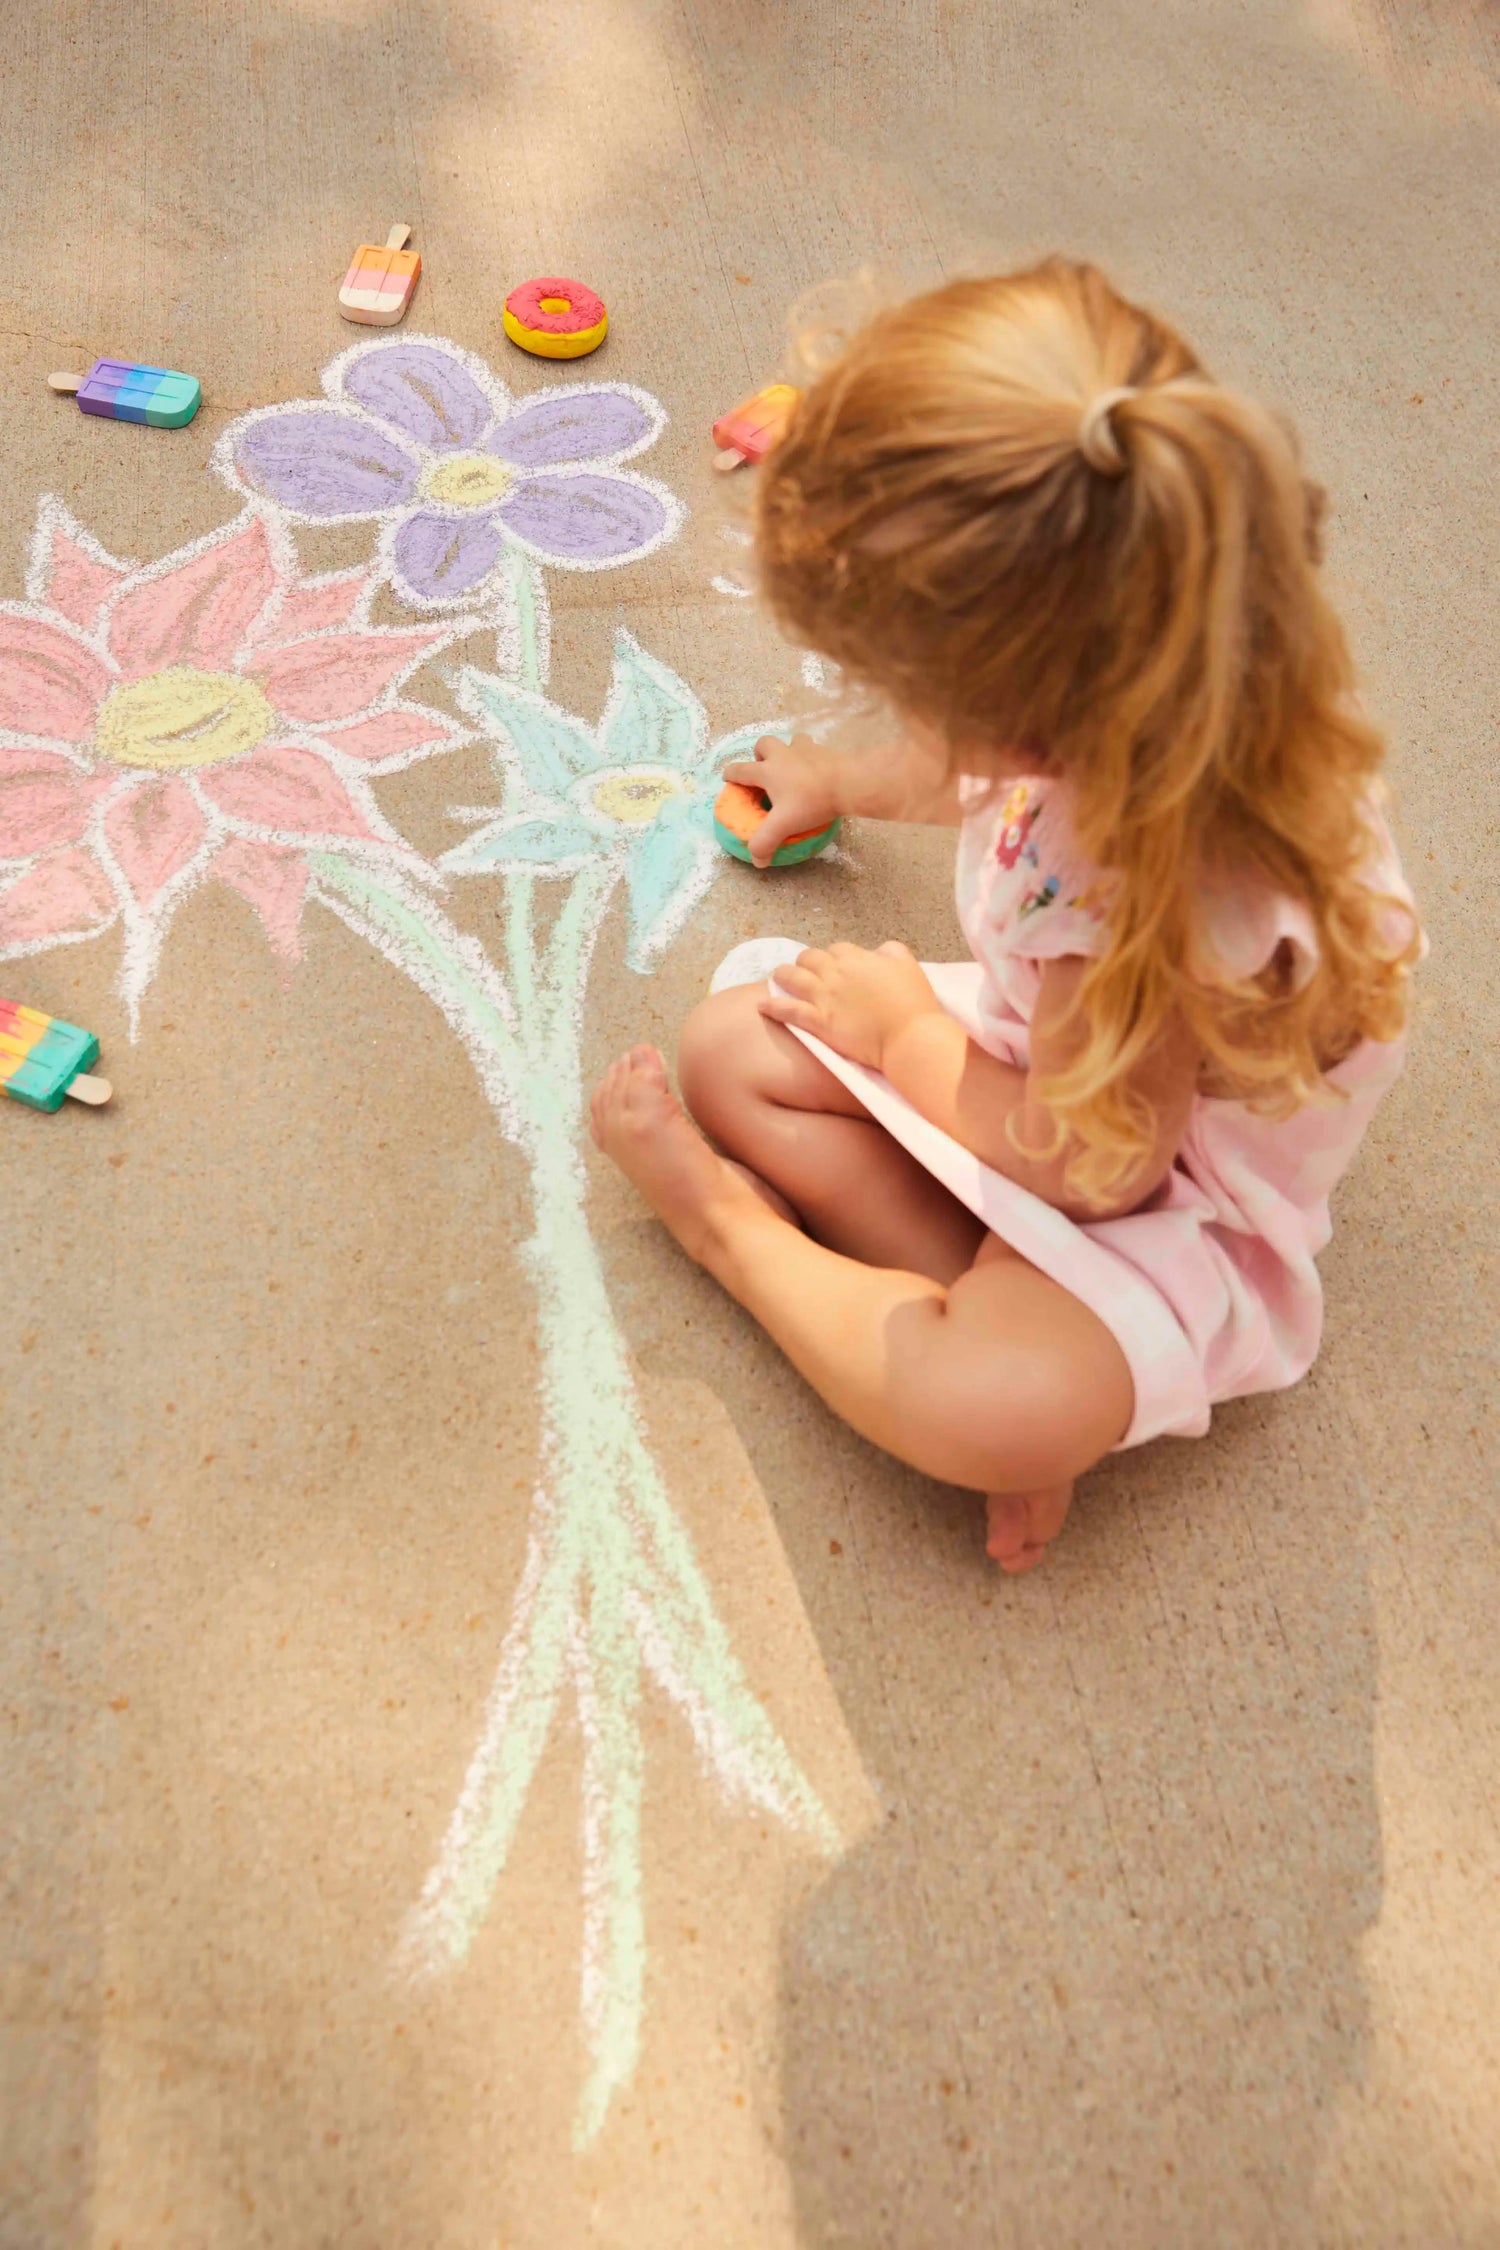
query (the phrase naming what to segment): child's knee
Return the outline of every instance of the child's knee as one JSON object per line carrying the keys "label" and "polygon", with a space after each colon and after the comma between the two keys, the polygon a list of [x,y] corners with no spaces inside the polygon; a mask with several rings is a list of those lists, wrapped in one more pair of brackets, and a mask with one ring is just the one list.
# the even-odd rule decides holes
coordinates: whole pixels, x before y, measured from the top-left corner
{"label": "child's knee", "polygon": [[1037,1405],[1010,1400],[1002,1410],[992,1396],[966,1389],[956,1393],[935,1382],[916,1388],[898,1384],[893,1398],[903,1435],[902,1456],[927,1475],[977,1490],[1008,1492],[1047,1489],[1070,1481],[1096,1464],[1109,1447]]}
{"label": "child's knee", "polygon": [[1101,1322],[1030,1267],[996,1252],[982,1258],[947,1294],[940,1306],[930,1302],[895,1315],[887,1329],[893,1407],[903,1434],[903,1456],[929,1475],[982,1490],[1025,1491],[1059,1486],[1095,1465],[1123,1437],[1134,1408],[1133,1383],[1119,1345]]}
{"label": "child's knee", "polygon": [[747,1014],[753,1014],[756,1025],[761,1021],[752,988],[736,987],[711,996],[696,1007],[684,1021],[678,1040],[676,1067],[682,1099],[699,1124],[709,1125],[738,1092],[744,1092]]}

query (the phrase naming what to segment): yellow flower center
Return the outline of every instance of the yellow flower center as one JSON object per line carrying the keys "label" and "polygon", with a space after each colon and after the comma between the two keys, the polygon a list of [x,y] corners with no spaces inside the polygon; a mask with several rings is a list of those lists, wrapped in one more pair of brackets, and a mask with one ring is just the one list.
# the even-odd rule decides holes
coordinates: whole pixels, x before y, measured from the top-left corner
{"label": "yellow flower center", "polygon": [[421,478],[421,489],[425,497],[451,507],[474,508],[493,505],[505,496],[515,480],[515,472],[492,455],[476,453],[446,455],[430,464]]}
{"label": "yellow flower center", "polygon": [[676,770],[650,767],[613,771],[603,776],[592,789],[590,803],[592,811],[620,823],[633,826],[650,824],[670,797],[688,793],[685,777]]}
{"label": "yellow flower center", "polygon": [[101,707],[95,733],[95,745],[104,756],[122,765],[173,771],[220,763],[258,745],[273,729],[277,717],[261,686],[241,675],[178,666],[114,688]]}

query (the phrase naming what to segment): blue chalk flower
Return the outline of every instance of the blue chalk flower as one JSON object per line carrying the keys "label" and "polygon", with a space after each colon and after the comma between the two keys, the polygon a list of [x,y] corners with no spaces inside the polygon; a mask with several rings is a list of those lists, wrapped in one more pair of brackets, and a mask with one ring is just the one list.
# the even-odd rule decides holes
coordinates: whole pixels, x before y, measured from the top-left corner
{"label": "blue chalk flower", "polygon": [[713,835],[713,809],[724,765],[751,755],[755,741],[778,723],[754,722],[710,744],[706,713],[688,685],[621,628],[616,635],[610,691],[599,724],[592,728],[540,694],[471,667],[458,677],[457,700],[492,746],[506,793],[500,808],[454,815],[483,823],[438,861],[448,874],[486,874],[508,870],[560,876],[599,859],[618,862],[626,882],[629,929],[627,961],[646,972],[727,862]]}

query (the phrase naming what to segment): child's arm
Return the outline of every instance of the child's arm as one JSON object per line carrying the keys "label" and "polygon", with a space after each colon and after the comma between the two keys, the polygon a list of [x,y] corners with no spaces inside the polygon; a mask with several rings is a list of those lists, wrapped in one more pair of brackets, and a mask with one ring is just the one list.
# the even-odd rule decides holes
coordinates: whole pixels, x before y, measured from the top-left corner
{"label": "child's arm", "polygon": [[762,1005],[765,1015],[810,1032],[845,1056],[880,1070],[918,1111],[987,1164],[1077,1220],[1102,1219],[1134,1210],[1166,1176],[1185,1130],[1195,1092],[1199,1058],[1193,1041],[1179,1028],[1169,1029],[1132,1075],[1131,1086],[1149,1105],[1156,1125],[1152,1145],[1105,1204],[1085,1204],[1068,1188],[1065,1172],[1078,1144],[1068,1139],[1055,1154],[1027,1156],[1026,1148],[1049,1149],[1054,1126],[1036,1084],[1065,1068],[1078,1052],[1086,1032],[1073,1004],[1089,963],[1079,958],[1046,963],[1032,1023],[1032,1065],[1026,1073],[981,1049],[942,1008],[916,961],[904,947],[891,945],[874,952],[839,944],[827,952],[806,952],[791,968],[779,969]]}
{"label": "child's arm", "polygon": [[956,826],[961,817],[958,777],[946,773],[940,752],[926,752],[920,744],[899,743],[867,752],[839,753],[802,734],[787,742],[769,735],[757,742],[754,759],[726,766],[723,778],[763,791],[773,808],[751,838],[750,849],[756,865],[766,865],[786,838],[825,826],[842,815]]}

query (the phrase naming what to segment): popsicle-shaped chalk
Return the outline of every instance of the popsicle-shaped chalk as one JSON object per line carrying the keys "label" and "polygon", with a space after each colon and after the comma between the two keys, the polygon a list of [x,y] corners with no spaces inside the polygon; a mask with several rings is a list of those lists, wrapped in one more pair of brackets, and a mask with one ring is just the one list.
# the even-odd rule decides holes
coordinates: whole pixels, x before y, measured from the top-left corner
{"label": "popsicle-shaped chalk", "polygon": [[194,417],[202,400],[199,379],[183,373],[150,365],[99,358],[86,376],[56,372],[47,378],[54,392],[77,395],[78,407],[87,414],[166,428],[182,427]]}
{"label": "popsicle-shaped chalk", "polygon": [[395,325],[404,317],[421,270],[420,254],[404,249],[412,231],[409,225],[399,224],[393,227],[384,246],[361,244],[355,252],[337,297],[342,317],[352,322],[369,325]]}
{"label": "popsicle-shaped chalk", "polygon": [[7,1097],[43,1111],[56,1111],[66,1096],[96,1106],[109,1100],[112,1090],[107,1080],[87,1075],[100,1052],[96,1036],[27,1006],[0,999],[0,1088]]}
{"label": "popsicle-shaped chalk", "polygon": [[712,435],[719,450],[713,466],[727,472],[746,462],[759,462],[779,440],[800,394],[796,388],[783,382],[768,386],[715,422]]}

